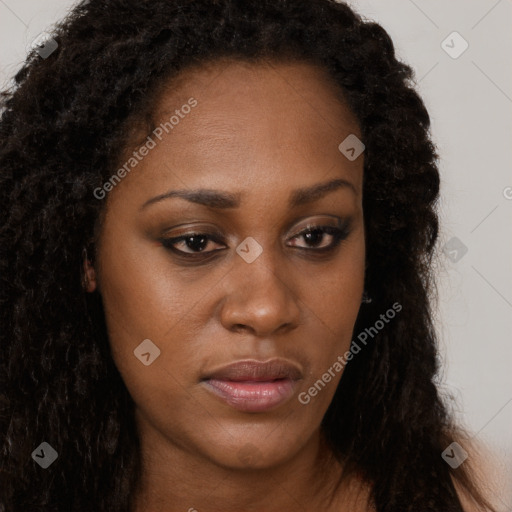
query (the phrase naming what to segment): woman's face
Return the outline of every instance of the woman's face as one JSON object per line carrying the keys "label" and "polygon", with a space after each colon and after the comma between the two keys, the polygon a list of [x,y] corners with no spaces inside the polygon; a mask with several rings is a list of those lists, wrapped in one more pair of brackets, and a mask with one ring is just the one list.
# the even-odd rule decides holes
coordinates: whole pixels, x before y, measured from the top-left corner
{"label": "woman's face", "polygon": [[[98,246],[97,284],[103,299],[113,358],[136,405],[136,419],[143,445],[160,454],[178,450],[225,467],[268,467],[289,459],[318,440],[320,423],[336,389],[343,370],[333,371],[332,366],[349,348],[363,290],[365,253],[362,201],[363,156],[350,160],[337,148],[351,133],[361,138],[358,123],[321,70],[305,63],[281,64],[251,64],[236,62],[221,62],[183,73],[173,90],[165,92],[155,105],[156,129],[126,168],[126,176],[110,191]],[[331,367],[331,380],[314,393],[308,391]]]}

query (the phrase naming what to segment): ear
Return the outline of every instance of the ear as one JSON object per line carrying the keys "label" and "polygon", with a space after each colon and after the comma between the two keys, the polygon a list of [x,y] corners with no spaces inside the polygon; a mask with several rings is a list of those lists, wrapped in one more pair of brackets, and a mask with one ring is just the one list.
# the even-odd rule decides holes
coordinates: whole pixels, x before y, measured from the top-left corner
{"label": "ear", "polygon": [[82,286],[86,292],[90,293],[94,292],[97,288],[97,284],[96,273],[93,265],[87,256],[87,252],[84,248],[83,255],[83,279]]}

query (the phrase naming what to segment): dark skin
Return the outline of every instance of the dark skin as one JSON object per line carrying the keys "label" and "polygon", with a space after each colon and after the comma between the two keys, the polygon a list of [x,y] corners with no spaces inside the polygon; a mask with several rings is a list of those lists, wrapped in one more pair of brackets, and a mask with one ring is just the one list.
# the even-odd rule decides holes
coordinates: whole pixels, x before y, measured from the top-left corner
{"label": "dark skin", "polygon": [[[366,510],[351,481],[334,490],[334,481],[341,469],[323,445],[320,425],[343,371],[306,405],[299,402],[297,394],[307,391],[349,347],[363,292],[365,264],[365,239],[362,204],[363,156],[349,162],[337,147],[351,133],[361,138],[359,124],[324,71],[306,63],[247,63],[223,61],[183,72],[175,86],[161,94],[153,112],[157,124],[166,120],[192,96],[198,103],[110,193],[99,236],[97,266],[86,265],[89,292],[97,290],[102,294],[113,358],[136,405],[136,421],[142,448],[143,474],[133,507],[134,512],[217,511],[303,511]],[[211,394],[200,381],[206,371],[242,359],[266,360],[280,356],[301,367],[303,375],[292,399],[267,412],[249,413],[237,410]],[[206,189],[233,195],[239,204],[206,206],[174,196],[143,206],[147,201],[171,190]],[[162,351],[154,363],[145,367],[134,355],[134,349],[148,338]],[[199,257],[195,260],[180,256],[162,244],[162,240],[198,232],[214,238],[175,242],[174,248]],[[235,250],[248,237],[254,238],[264,251],[249,264]],[[332,184],[293,207],[288,203],[297,189],[310,189],[328,183]],[[325,226],[338,227],[349,218],[349,230],[337,246],[333,234],[315,231]]]}

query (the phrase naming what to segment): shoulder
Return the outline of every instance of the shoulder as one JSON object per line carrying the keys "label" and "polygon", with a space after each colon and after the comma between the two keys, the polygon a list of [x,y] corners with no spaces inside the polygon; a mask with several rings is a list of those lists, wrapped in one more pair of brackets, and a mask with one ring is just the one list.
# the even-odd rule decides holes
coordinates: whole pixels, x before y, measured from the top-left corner
{"label": "shoulder", "polygon": [[[457,442],[464,447],[468,454],[467,458],[463,463],[468,474],[476,488],[484,499],[497,510],[501,510],[504,504],[499,502],[497,498],[506,496],[507,492],[507,483],[504,476],[506,475],[505,462],[497,452],[482,442],[478,442],[474,440],[463,439]],[[481,507],[475,500],[469,491],[462,486],[456,477],[457,468],[451,477],[462,505],[464,512],[486,512],[491,509]]]}

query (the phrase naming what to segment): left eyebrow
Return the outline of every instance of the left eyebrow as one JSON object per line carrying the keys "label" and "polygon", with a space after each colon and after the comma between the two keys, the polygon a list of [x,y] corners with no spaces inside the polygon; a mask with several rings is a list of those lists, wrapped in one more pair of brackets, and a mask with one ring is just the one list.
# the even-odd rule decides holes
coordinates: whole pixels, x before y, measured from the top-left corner
{"label": "left eyebrow", "polygon": [[346,188],[353,191],[354,194],[357,195],[357,191],[354,185],[349,181],[342,179],[335,179],[330,181],[305,188],[295,190],[292,194],[289,201],[290,206],[294,207],[319,200],[320,199],[329,193],[339,189]]}

